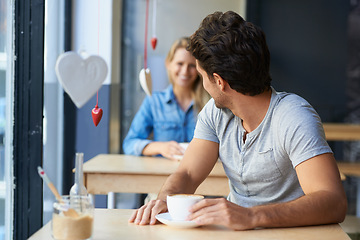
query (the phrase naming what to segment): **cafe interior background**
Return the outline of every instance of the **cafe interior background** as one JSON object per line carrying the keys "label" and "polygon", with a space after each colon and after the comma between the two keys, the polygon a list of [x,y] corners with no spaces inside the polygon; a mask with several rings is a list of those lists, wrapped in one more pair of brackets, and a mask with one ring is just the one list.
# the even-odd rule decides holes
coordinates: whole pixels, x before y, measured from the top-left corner
{"label": "cafe interior background", "polygon": [[[121,145],[133,118],[145,96],[138,80],[139,71],[143,68],[146,0],[60,0],[56,1],[40,0],[16,1],[0,0],[0,239],[25,239],[50,220],[54,197],[48,188],[44,186],[36,171],[38,165],[42,166],[62,194],[67,194],[73,183],[74,156],[76,152],[83,152],[85,162],[100,153],[122,153]],[[309,101],[319,113],[323,122],[341,122],[360,123],[360,0],[309,0],[299,1],[277,0],[181,0],[156,0],[156,21],[152,22],[154,0],[150,0],[148,41],[152,36],[152,27],[156,25],[157,47],[153,50],[148,43],[148,65],[152,72],[153,91],[164,89],[168,83],[163,61],[173,41],[179,37],[191,35],[205,16],[215,11],[235,10],[246,19],[262,27],[266,34],[271,54],[271,73],[275,89],[299,94]],[[105,111],[101,121],[96,128],[90,114],[96,103],[96,95],[80,109],[74,105],[57,80],[54,67],[58,56],[65,51],[73,51],[87,55],[99,55],[105,59],[108,67],[108,74],[99,92],[99,106]],[[360,161],[360,143],[355,142],[329,142],[338,161],[344,160],[352,162]],[[348,214],[360,216],[355,204],[359,202],[357,190],[360,181],[349,176],[344,182],[349,204]],[[134,208],[139,204],[138,196],[133,194],[119,194],[117,198],[116,208]],[[108,196],[100,195],[95,198],[96,207],[106,207]]]}

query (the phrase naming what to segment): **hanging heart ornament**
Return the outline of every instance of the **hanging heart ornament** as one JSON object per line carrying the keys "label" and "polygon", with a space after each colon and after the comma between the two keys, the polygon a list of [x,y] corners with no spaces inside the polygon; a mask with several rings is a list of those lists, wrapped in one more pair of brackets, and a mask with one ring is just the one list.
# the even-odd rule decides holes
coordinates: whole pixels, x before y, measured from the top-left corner
{"label": "hanging heart ornament", "polygon": [[101,87],[106,78],[108,69],[105,61],[102,57],[93,55],[86,58],[82,58],[78,53],[70,51],[62,54],[58,57],[55,68],[56,74],[60,83],[63,87],[65,92],[69,95],[72,100],[77,107],[80,108],[87,102],[91,99],[91,98]]}
{"label": "hanging heart ornament", "polygon": [[139,81],[141,86],[147,95],[150,96],[152,95],[152,81],[150,69],[148,68],[144,69],[144,68],[140,70],[139,77]]}

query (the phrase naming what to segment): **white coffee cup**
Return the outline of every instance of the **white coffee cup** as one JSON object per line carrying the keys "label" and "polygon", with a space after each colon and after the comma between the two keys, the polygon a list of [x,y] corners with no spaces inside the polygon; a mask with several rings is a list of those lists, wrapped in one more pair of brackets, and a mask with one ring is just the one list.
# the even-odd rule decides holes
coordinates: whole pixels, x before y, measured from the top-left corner
{"label": "white coffee cup", "polygon": [[204,196],[196,194],[173,194],[167,196],[167,204],[168,210],[172,219],[172,220],[179,221],[185,221],[189,215],[190,213],[189,211],[190,207],[204,198]]}

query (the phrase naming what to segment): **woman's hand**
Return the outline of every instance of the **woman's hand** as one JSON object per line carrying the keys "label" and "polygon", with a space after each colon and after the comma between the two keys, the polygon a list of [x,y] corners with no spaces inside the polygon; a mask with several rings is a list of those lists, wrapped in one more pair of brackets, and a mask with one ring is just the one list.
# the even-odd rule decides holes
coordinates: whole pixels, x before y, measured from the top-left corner
{"label": "woman's hand", "polygon": [[184,155],[185,149],[181,147],[181,145],[175,141],[162,142],[158,142],[154,141],[154,142],[149,143],[143,150],[142,154],[148,156],[160,154],[164,157],[173,160],[178,161],[180,156]]}
{"label": "woman's hand", "polygon": [[180,146],[180,144],[175,141],[170,141],[168,142],[163,142],[163,147],[160,148],[160,154],[166,158],[177,161],[179,160],[179,157],[177,156],[181,156],[184,154],[185,150],[185,149]]}
{"label": "woman's hand", "polygon": [[132,215],[129,220],[130,223],[134,223],[138,225],[146,225],[148,224],[153,225],[157,222],[155,216],[160,213],[168,211],[167,210],[167,205],[165,201],[161,200],[151,200],[150,202],[144,205],[135,211]]}

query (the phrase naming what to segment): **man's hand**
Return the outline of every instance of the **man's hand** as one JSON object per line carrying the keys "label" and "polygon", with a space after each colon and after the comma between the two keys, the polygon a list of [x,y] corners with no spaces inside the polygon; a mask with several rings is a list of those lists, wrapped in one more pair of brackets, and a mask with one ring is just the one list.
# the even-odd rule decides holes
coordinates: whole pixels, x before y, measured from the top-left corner
{"label": "man's hand", "polygon": [[168,211],[167,210],[167,205],[165,201],[161,200],[152,200],[135,211],[132,215],[129,220],[129,222],[134,223],[138,225],[146,225],[148,224],[153,225],[157,222],[155,216],[160,213]]}
{"label": "man's hand", "polygon": [[[218,154],[219,144],[211,141],[198,139],[193,139],[187,148],[185,155],[176,171],[168,177],[158,195],[158,200],[151,201],[134,212],[128,221],[139,225],[154,224],[156,223],[156,215],[167,211],[166,197],[170,194],[179,193],[194,193],[199,185],[204,181],[211,171],[216,163],[218,158]],[[144,150],[148,148],[145,146]],[[154,142],[155,144],[160,142]]]}
{"label": "man's hand", "polygon": [[291,201],[285,202],[272,203],[246,208],[236,205],[223,199],[206,199],[194,205],[190,211],[193,213],[189,216],[189,220],[193,220],[202,225],[216,224],[225,226],[232,229],[237,230],[253,229],[259,227],[290,227],[337,223],[342,222],[346,216],[347,206],[346,196],[340,179],[340,175],[334,158],[332,154],[321,154],[301,163],[295,167],[304,195]]}
{"label": "man's hand", "polygon": [[189,216],[189,220],[195,221],[198,225],[212,225],[210,224],[222,225],[228,228],[235,230],[244,230],[253,228],[252,223],[252,213],[251,209],[242,207],[231,202],[230,202],[224,198],[218,198],[216,199],[205,199],[192,206],[191,210],[189,211],[193,213]]}

